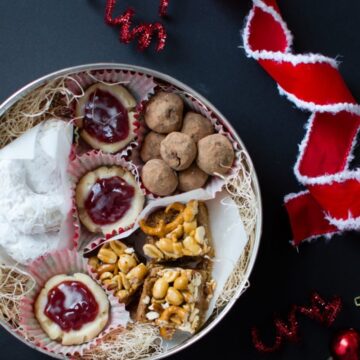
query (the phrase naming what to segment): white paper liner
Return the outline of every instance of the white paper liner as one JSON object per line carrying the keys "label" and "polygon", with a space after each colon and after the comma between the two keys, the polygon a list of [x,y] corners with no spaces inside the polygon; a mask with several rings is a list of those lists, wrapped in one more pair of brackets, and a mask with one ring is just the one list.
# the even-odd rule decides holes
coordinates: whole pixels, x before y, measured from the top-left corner
{"label": "white paper liner", "polygon": [[[209,221],[212,234],[212,245],[215,251],[215,257],[211,259],[213,264],[212,273],[212,277],[216,282],[216,288],[205,316],[204,322],[208,320],[215,308],[216,303],[226,283],[243,252],[248,240],[238,209],[235,203],[231,198],[226,190],[217,193],[215,197],[204,189],[198,189],[189,192],[165,198],[160,198],[153,201],[146,207],[140,215],[139,219],[145,218],[156,209],[164,207],[174,202],[178,202],[185,203],[193,199],[205,201],[208,208],[209,216]],[[85,248],[84,253],[88,252],[109,241],[128,238],[139,226],[137,221],[135,226],[131,229],[110,239],[99,238],[95,240]],[[164,341],[164,346],[169,349],[180,344],[193,335],[179,331],[177,331],[172,341]]]}
{"label": "white paper liner", "polygon": [[[97,150],[93,150],[82,155],[77,156],[69,163],[68,171],[73,185],[72,192],[73,200],[75,197],[76,186],[78,182],[85,174],[102,166],[119,166],[131,172],[135,179],[139,187],[145,195],[145,189],[142,183],[136,166],[130,161],[125,160],[120,154],[107,154]],[[73,205],[74,223],[75,227],[80,225],[80,234],[78,239],[76,239],[75,248],[78,249],[89,242],[95,237],[101,236],[101,234],[92,234],[82,225],[79,219],[76,207],[75,200],[74,200]],[[109,233],[103,234],[107,239],[126,230],[121,228]]]}
{"label": "white paper liner", "polygon": [[81,345],[65,346],[57,342],[50,339],[42,329],[34,314],[34,304],[39,293],[49,279],[56,275],[65,274],[84,273],[90,275],[85,259],[75,251],[63,250],[41,257],[28,266],[27,271],[32,275],[36,282],[36,285],[30,294],[22,300],[20,310],[20,325],[22,330],[23,336],[36,346],[51,352],[64,355],[71,355],[78,354],[82,355],[84,351],[97,344],[106,334],[115,329],[121,327],[125,328],[130,320],[129,314],[125,309],[125,305],[119,303],[117,298],[106,292],[110,303],[110,312],[109,321],[104,330],[94,339],[87,343]]}
{"label": "white paper liner", "polygon": [[[139,119],[139,115],[142,110],[142,103],[148,100],[150,96],[154,93],[156,85],[152,76],[136,72],[123,70],[105,69],[103,70],[97,70],[70,75],[70,80],[67,81],[67,86],[69,90],[78,95],[81,95],[87,88],[96,83],[102,83],[108,85],[122,85],[127,88],[137,101],[137,106],[135,110],[135,114],[136,122],[134,122],[136,138],[132,141],[123,149],[118,154],[124,157],[128,156],[134,148],[138,148],[144,132],[143,126]],[[87,145],[85,148],[77,147],[77,153],[81,154],[89,150],[91,147]]]}
{"label": "white paper liner", "polygon": [[[159,87],[162,91],[176,93],[182,98],[186,106],[191,110],[202,115],[211,121],[216,133],[226,136],[232,145],[235,153],[235,159],[231,169],[228,173],[224,175],[225,177],[234,174],[241,165],[240,152],[241,148],[239,143],[234,139],[231,133],[216,115],[214,112],[209,109],[192,95],[172,85],[159,85]],[[216,192],[220,192],[225,183],[222,177],[216,176],[211,176],[204,188],[215,197]],[[144,164],[140,158],[140,147],[134,150],[130,157],[133,162],[137,165],[140,172]],[[139,135],[141,139],[141,144],[146,132],[144,124]],[[159,198],[159,196],[152,194],[147,190],[148,198],[153,199]],[[143,120],[140,116],[140,122],[143,124]],[[146,106],[146,102],[143,106],[143,110]]]}

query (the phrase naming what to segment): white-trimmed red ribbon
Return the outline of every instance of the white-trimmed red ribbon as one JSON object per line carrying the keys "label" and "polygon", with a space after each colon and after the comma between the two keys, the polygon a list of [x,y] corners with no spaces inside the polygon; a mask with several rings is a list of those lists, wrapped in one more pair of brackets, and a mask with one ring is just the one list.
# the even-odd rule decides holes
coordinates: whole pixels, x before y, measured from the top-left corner
{"label": "white-trimmed red ribbon", "polygon": [[308,121],[306,135],[299,147],[299,154],[294,170],[296,177],[308,190],[295,194],[284,197],[292,228],[294,245],[299,245],[302,241],[325,235],[330,235],[345,230],[360,229],[360,169],[350,170],[349,165],[353,158],[352,154],[360,126],[360,107],[351,94],[339,72],[336,60],[317,54],[293,54],[291,49],[292,43],[292,36],[281,16],[276,0],[253,0],[253,7],[248,16],[243,34],[244,46],[247,56],[255,59],[277,83],[280,94],[285,96],[299,108],[312,112]]}

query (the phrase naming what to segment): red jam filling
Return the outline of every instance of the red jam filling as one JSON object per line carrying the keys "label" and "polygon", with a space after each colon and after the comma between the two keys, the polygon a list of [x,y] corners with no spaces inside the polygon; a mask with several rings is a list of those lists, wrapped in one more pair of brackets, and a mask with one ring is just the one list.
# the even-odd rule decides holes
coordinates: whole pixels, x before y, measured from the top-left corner
{"label": "red jam filling", "polygon": [[108,143],[114,143],[126,139],[129,134],[129,123],[127,110],[116,97],[109,92],[98,89],[96,89],[89,97],[87,102],[85,104],[84,111],[83,128],[91,135],[103,142]]}
{"label": "red jam filling", "polygon": [[117,176],[115,176],[110,178],[100,179],[93,185],[85,202],[85,207],[90,217],[94,223],[101,225],[105,225],[113,223],[122,218],[129,209],[135,193],[134,187],[130,185],[123,179]]}
{"label": "red jam filling", "polygon": [[45,315],[57,324],[58,324],[63,331],[68,332],[71,330],[80,330],[84,324],[94,321],[98,313],[98,304],[90,290],[82,283],[77,281],[64,281],[50,290],[48,294],[48,300],[45,309]]}

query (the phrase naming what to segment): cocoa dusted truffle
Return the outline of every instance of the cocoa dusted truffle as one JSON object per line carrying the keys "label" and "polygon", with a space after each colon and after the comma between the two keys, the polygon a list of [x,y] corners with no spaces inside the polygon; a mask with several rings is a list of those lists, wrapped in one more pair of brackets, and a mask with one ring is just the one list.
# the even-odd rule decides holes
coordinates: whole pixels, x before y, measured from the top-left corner
{"label": "cocoa dusted truffle", "polygon": [[152,131],[145,136],[140,153],[140,156],[144,163],[152,159],[161,159],[160,150],[160,145],[161,141],[165,139],[165,135],[159,134]]}
{"label": "cocoa dusted truffle", "polygon": [[194,160],[196,156],[197,151],[196,146],[194,142],[189,135],[178,132],[173,132],[168,134],[165,139],[161,142],[160,151],[162,159],[172,168],[175,170],[184,170],[189,167]]}
{"label": "cocoa dusted truffle", "polygon": [[147,162],[144,166],[142,170],[142,179],[143,183],[148,190],[153,193],[160,196],[165,196],[169,195],[174,192],[177,187],[178,183],[178,179],[176,174],[163,160],[157,159],[152,159]]}
{"label": "cocoa dusted truffle", "polygon": [[190,136],[195,143],[196,143],[201,139],[205,137],[214,133],[214,129],[212,124],[210,120],[199,114],[192,112],[188,112],[185,117],[183,122],[183,126],[181,132],[186,134]]}
{"label": "cocoa dusted truffle", "polygon": [[195,162],[189,167],[189,168],[185,170],[178,173],[179,182],[178,189],[184,192],[189,191],[200,188],[204,186],[208,178],[208,174],[207,174],[198,167]]}
{"label": "cocoa dusted truffle", "polygon": [[216,173],[222,174],[226,174],[229,170],[232,165],[235,156],[233,148],[231,142],[224,136],[220,134],[214,134],[206,137],[202,139],[198,142],[198,151],[197,164],[201,170],[205,172],[210,175],[216,175]]}
{"label": "cocoa dusted truffle", "polygon": [[162,134],[166,134],[175,131],[180,131],[182,124],[184,103],[180,96],[173,93],[159,92],[151,99],[146,108],[145,115],[145,121],[147,126],[152,130]]}

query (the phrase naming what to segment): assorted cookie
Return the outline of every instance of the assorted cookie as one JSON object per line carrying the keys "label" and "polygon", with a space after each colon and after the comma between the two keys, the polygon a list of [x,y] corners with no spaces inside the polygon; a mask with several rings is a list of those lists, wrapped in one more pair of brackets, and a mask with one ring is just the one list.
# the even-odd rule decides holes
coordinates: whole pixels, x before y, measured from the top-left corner
{"label": "assorted cookie", "polygon": [[204,319],[204,315],[208,306],[209,298],[208,293],[209,285],[207,285],[208,280],[208,276],[206,272],[199,270],[180,268],[169,268],[160,266],[152,269],[144,284],[136,315],[137,320],[143,322],[149,322],[159,326],[161,336],[166,339],[171,339],[177,329],[192,334],[198,330]]}
{"label": "assorted cookie", "polygon": [[137,104],[135,99],[126,88],[120,85],[107,85],[100,83],[96,83],[88,88],[78,102],[76,106],[75,115],[81,138],[93,148],[101,150],[107,153],[115,153],[126,147],[135,137],[135,108]]}
{"label": "assorted cookie", "polygon": [[103,244],[97,254],[89,259],[89,264],[94,272],[96,273],[100,281],[108,290],[113,291],[116,297],[123,303],[128,304],[137,290],[142,284],[148,272],[148,269],[145,264],[140,262],[133,248],[126,245],[123,242],[116,240]]}
{"label": "assorted cookie", "polygon": [[85,174],[79,181],[76,186],[76,202],[79,218],[88,231],[95,233],[110,234],[116,232],[120,229],[125,229],[132,225],[143,208],[145,199],[143,194],[134,176],[127,170],[118,166],[103,166]]}
{"label": "assorted cookie", "polygon": [[[150,322],[159,327],[160,333],[165,339],[171,339],[176,329],[187,332],[193,333],[202,325],[204,313],[207,309],[215,287],[215,283],[211,275],[211,262],[207,260],[214,255],[211,243],[211,235],[208,211],[205,203],[196,200],[192,200],[185,204],[175,202],[166,207],[152,212],[147,218],[140,221],[139,236],[143,238],[145,243],[142,248],[134,248],[119,240],[110,240],[91,252],[92,256],[88,257],[88,263],[94,275],[105,289],[112,292],[119,301],[136,309],[134,319],[141,322]],[[181,259],[181,264],[174,262]],[[181,315],[181,319],[176,317]]]}
{"label": "assorted cookie", "polygon": [[172,203],[164,209],[160,209],[154,212],[146,219],[142,219],[139,224],[142,231],[147,237],[146,242],[143,248],[144,254],[156,262],[160,262],[179,259],[185,257],[197,257],[211,254],[211,235],[207,208],[205,203],[193,200],[186,204],[178,203]]}
{"label": "assorted cookie", "polygon": [[109,302],[107,296],[102,288],[92,279],[88,275],[81,273],[76,273],[71,276],[63,274],[54,276],[48,280],[39,294],[35,302],[34,309],[35,315],[41,327],[51,340],[55,340],[66,346],[83,344],[93,339],[98,336],[107,324],[109,317]]}

